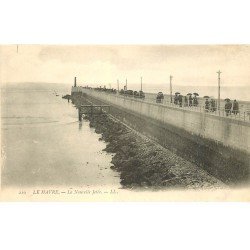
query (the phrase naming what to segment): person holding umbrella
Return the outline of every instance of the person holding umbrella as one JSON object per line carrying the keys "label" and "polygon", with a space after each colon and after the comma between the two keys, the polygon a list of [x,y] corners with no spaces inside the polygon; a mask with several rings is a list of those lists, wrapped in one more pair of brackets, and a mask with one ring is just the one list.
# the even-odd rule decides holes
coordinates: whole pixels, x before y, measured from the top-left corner
{"label": "person holding umbrella", "polygon": [[231,115],[231,111],[232,105],[231,100],[228,98],[226,98],[225,101],[226,101],[225,106],[225,111],[227,117],[230,113]]}
{"label": "person holding umbrella", "polygon": [[194,95],[193,101],[193,105],[197,107],[198,105],[198,101],[197,96],[199,96],[199,94],[197,93],[193,93]]}

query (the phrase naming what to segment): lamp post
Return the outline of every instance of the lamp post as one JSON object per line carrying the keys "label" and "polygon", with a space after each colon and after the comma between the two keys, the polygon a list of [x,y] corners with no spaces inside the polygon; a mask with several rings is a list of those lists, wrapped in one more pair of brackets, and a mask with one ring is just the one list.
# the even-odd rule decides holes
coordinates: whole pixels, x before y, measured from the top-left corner
{"label": "lamp post", "polygon": [[142,76],[141,78],[141,92],[142,90]]}
{"label": "lamp post", "polygon": [[126,91],[127,89],[127,77],[126,80],[126,86],[125,84],[126,87]]}
{"label": "lamp post", "polygon": [[172,104],[172,80],[173,76],[171,74],[170,77],[170,100]]}
{"label": "lamp post", "polygon": [[117,79],[117,84],[118,92],[119,94],[119,79]]}
{"label": "lamp post", "polygon": [[218,76],[218,96],[217,105],[217,109],[219,113],[219,117],[220,115],[220,74],[222,73],[220,70],[217,72]]}

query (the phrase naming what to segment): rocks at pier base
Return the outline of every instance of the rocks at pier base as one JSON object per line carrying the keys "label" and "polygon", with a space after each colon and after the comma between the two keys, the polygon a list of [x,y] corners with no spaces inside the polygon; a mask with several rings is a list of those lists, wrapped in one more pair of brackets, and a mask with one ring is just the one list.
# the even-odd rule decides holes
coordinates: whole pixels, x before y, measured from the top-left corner
{"label": "rocks at pier base", "polygon": [[140,134],[130,129],[122,123],[109,117],[108,115],[104,114],[99,116],[89,116],[85,117],[90,121],[90,126],[95,128],[96,133],[103,135],[101,139],[108,143],[105,150],[110,153],[115,153],[112,160],[113,165],[111,168],[120,173],[121,183],[123,187],[132,189],[143,188],[143,189],[150,188],[154,189],[171,188],[197,189],[208,188],[221,188],[226,187],[223,183],[195,165],[185,160]]}

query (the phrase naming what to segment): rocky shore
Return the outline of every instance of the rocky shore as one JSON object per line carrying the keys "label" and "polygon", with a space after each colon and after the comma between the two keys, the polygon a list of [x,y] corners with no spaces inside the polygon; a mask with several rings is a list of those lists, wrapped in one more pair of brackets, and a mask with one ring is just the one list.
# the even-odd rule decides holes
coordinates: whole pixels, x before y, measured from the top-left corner
{"label": "rocky shore", "polygon": [[112,161],[113,164],[112,169],[120,173],[121,183],[124,188],[135,189],[145,189],[149,188],[154,189],[166,189],[170,188],[183,189],[205,189],[224,188],[226,185],[194,164],[183,159],[167,149],[162,147],[156,143],[130,128],[118,120],[106,114],[97,116],[88,116],[84,117],[90,121],[90,126],[95,128],[96,133],[102,134],[101,140],[107,141],[106,151],[114,154]]}

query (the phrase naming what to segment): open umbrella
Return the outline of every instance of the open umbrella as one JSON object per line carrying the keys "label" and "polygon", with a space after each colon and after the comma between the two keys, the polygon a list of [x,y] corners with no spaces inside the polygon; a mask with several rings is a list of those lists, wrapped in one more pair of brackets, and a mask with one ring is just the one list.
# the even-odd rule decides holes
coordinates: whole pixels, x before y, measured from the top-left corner
{"label": "open umbrella", "polygon": [[192,93],[196,96],[199,96],[199,94],[197,93]]}
{"label": "open umbrella", "polygon": [[230,99],[228,98],[226,98],[225,101],[230,101]]}
{"label": "open umbrella", "polygon": [[209,98],[209,96],[205,96],[202,98]]}
{"label": "open umbrella", "polygon": [[180,94],[180,92],[175,92],[176,95]]}
{"label": "open umbrella", "polygon": [[192,95],[192,93],[188,93],[187,95]]}

